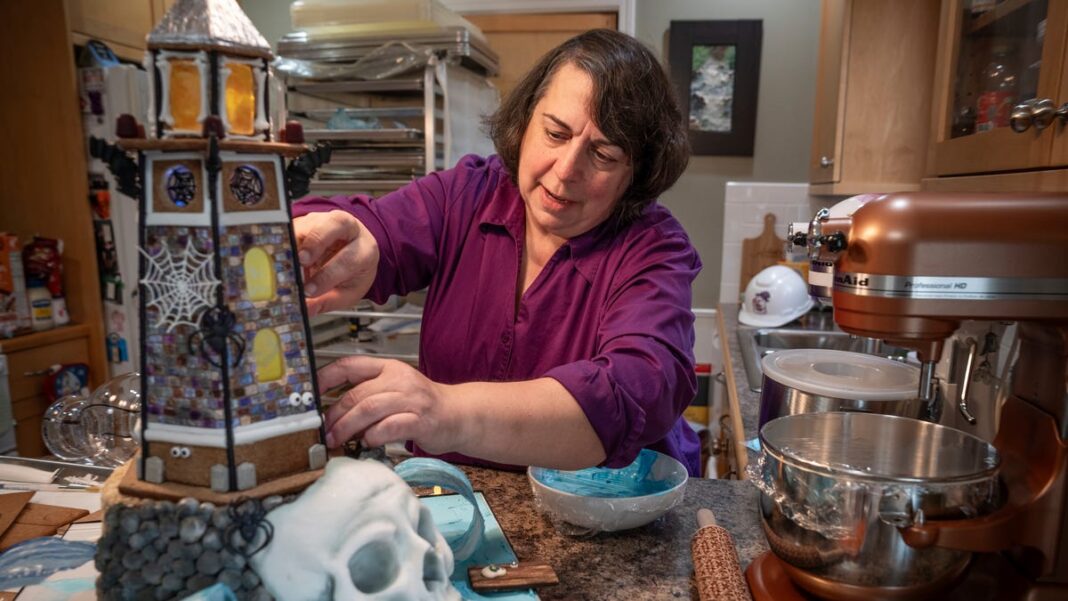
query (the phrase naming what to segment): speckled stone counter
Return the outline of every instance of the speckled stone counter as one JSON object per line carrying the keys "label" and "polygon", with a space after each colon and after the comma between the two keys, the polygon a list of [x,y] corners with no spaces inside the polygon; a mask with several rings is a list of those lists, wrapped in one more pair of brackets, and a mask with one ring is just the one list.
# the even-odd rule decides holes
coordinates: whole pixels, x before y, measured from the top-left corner
{"label": "speckled stone counter", "polygon": [[480,468],[465,468],[476,490],[482,491],[520,560],[545,561],[552,565],[560,580],[560,585],[538,589],[541,599],[697,599],[690,546],[693,533],[697,530],[696,511],[703,507],[711,509],[719,524],[727,529],[735,540],[740,561],[743,567],[767,548],[756,511],[757,491],[750,483],[736,480],[691,479],[688,483],[683,503],[653,523],[629,531],[599,534],[589,537],[573,537],[559,533],[549,518],[537,510],[526,475]]}
{"label": "speckled stone counter", "polygon": [[[738,402],[743,425],[743,440],[747,441],[756,438],[759,433],[759,417],[760,393],[752,391],[749,387],[737,333],[739,325],[737,317],[741,306],[737,303],[729,304],[719,304],[719,310],[722,316],[725,331],[720,332],[721,345],[729,354],[729,365],[733,373]],[[756,455],[751,449],[748,456],[751,462],[755,459]]]}

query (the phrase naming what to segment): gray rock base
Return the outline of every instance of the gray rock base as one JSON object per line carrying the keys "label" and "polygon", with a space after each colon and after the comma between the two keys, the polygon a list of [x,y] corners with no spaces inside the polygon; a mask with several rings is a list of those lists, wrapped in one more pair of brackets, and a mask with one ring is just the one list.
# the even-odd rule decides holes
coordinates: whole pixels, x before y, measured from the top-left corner
{"label": "gray rock base", "polygon": [[[188,497],[177,503],[169,501],[147,501],[137,506],[114,505],[106,512],[104,533],[98,542],[95,564],[100,574],[96,584],[98,600],[144,599],[162,601],[182,599],[217,583],[225,583],[241,601],[271,601],[272,597],[261,584],[248,559],[256,550],[269,544],[264,527],[255,527],[258,517],[294,497],[273,496],[261,500],[248,500],[234,506],[217,506]],[[247,540],[239,526],[253,524],[247,531],[252,540]]]}

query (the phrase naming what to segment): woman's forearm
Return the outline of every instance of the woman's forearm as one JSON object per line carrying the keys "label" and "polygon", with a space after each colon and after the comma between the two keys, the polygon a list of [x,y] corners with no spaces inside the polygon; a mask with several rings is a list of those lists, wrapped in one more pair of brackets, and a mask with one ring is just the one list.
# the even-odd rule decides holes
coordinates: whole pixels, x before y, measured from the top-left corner
{"label": "woman's forearm", "polygon": [[528,381],[501,383],[476,382],[445,386],[444,390],[449,408],[457,422],[457,441],[452,450],[469,456],[516,465],[532,465],[561,469],[578,469],[594,466],[604,461],[606,455],[602,444],[582,409],[565,387],[551,377]]}

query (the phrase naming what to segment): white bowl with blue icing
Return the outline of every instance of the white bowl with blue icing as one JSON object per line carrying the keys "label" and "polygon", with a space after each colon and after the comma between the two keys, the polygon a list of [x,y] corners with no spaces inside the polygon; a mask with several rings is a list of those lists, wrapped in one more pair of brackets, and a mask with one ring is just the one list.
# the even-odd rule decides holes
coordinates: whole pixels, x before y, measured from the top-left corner
{"label": "white bowl with blue icing", "polygon": [[528,467],[528,477],[538,507],[556,520],[593,531],[613,531],[626,530],[647,524],[661,516],[681,502],[688,477],[686,468],[677,460],[667,455],[644,448],[632,465],[620,469],[592,468],[574,471],[565,471],[536,467]]}

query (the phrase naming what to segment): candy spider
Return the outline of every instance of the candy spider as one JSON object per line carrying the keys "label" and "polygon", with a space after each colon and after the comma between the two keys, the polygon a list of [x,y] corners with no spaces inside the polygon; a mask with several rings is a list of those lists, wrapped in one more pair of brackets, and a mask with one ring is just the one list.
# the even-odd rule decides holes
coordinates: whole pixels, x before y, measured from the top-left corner
{"label": "candy spider", "polygon": [[232,553],[249,558],[267,546],[273,537],[273,526],[266,518],[267,511],[261,502],[251,500],[242,502],[238,500],[228,506],[227,511],[231,522],[224,531],[224,546]]}
{"label": "candy spider", "polygon": [[216,306],[204,313],[201,321],[200,330],[191,335],[188,340],[188,350],[190,354],[199,354],[215,367],[221,367],[221,363],[216,361],[211,353],[206,351],[205,346],[214,352],[214,356],[222,357],[227,350],[228,344],[232,344],[237,350],[232,356],[231,366],[236,366],[241,360],[245,351],[246,343],[242,336],[233,332],[236,321],[234,314],[225,306]]}

